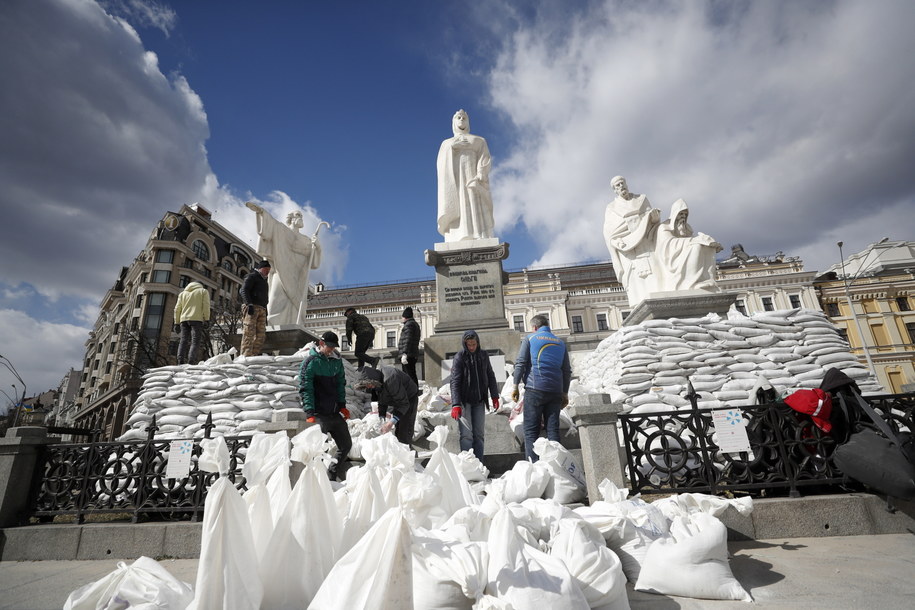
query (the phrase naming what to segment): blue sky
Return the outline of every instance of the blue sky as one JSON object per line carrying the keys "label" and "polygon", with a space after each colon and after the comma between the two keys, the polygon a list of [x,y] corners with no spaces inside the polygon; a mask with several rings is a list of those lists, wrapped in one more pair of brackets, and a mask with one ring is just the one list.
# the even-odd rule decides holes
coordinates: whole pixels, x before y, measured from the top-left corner
{"label": "blue sky", "polygon": [[801,255],[808,269],[824,269],[837,261],[836,240],[852,253],[881,238],[912,239],[915,232],[915,61],[915,4],[906,0],[793,2],[607,1],[298,2],[119,0],[8,0],[0,4],[0,203],[6,219],[0,230],[0,349],[36,392],[56,385],[69,366],[78,366],[101,297],[140,249],[164,212],[197,201],[212,210],[216,219],[253,243],[253,216],[242,204],[256,199],[279,217],[294,207],[303,208],[309,234],[321,219],[334,227],[325,234],[325,263],[311,278],[335,285],[432,276],[422,253],[441,239],[435,228],[435,154],[458,107],[469,111],[472,132],[486,137],[495,162],[491,179],[498,236],[512,245],[508,268],[608,259],[600,230],[612,175],[621,174],[665,213],[679,196],[690,204],[690,223],[728,246],[740,242],[749,253]]}

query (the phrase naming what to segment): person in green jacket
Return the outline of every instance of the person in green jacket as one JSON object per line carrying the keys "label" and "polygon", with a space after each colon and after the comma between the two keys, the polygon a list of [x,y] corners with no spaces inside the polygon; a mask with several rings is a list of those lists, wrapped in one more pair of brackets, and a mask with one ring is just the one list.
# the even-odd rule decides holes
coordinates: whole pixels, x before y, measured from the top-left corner
{"label": "person in green jacket", "polygon": [[336,349],[339,345],[338,335],[331,331],[327,331],[321,335],[317,345],[312,347],[301,365],[299,375],[299,391],[307,423],[318,423],[323,433],[330,434],[337,446],[336,463],[328,469],[328,476],[333,480],[339,474],[344,480],[346,468],[341,466],[346,460],[353,443],[347,423],[350,414],[346,408],[345,395],[345,374],[342,360]]}
{"label": "person in green jacket", "polygon": [[178,351],[178,364],[197,363],[204,325],[208,323],[210,318],[210,298],[209,291],[199,282],[194,281],[189,283],[179,295],[174,311],[175,332],[180,332],[180,339]]}

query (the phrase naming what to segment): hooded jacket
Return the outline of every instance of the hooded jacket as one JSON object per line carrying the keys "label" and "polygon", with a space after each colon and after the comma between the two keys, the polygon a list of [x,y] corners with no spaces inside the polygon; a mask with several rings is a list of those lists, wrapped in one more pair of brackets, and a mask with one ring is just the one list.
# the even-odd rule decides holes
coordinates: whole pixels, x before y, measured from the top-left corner
{"label": "hooded jacket", "polygon": [[299,379],[299,391],[304,411],[310,416],[316,413],[327,415],[332,415],[338,413],[340,408],[345,406],[345,373],[341,359],[335,351],[331,356],[327,356],[312,347],[300,366]]}
{"label": "hooded jacket", "polygon": [[[462,348],[453,358],[451,373],[451,391],[452,405],[475,404],[486,402],[488,393],[489,398],[498,398],[498,389],[496,379],[488,355],[483,349],[480,343],[479,337],[474,330],[467,330],[462,337]],[[468,349],[466,344],[469,339],[477,339],[477,348],[473,353]]]}
{"label": "hooded jacket", "polygon": [[174,323],[179,324],[186,321],[208,321],[210,318],[210,298],[209,291],[198,282],[194,281],[189,283],[179,295],[174,310]]}

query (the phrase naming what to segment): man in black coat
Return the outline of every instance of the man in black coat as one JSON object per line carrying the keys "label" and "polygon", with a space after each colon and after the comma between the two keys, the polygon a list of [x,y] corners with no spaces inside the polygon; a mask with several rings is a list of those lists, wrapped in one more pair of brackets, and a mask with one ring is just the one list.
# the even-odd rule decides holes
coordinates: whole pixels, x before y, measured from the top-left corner
{"label": "man in black coat", "polygon": [[415,320],[412,308],[408,306],[404,310],[402,315],[403,323],[398,348],[402,365],[402,369],[414,382],[418,387],[418,379],[416,369],[416,364],[418,357],[418,350],[421,332],[418,322]]}
{"label": "man in black coat", "polygon": [[364,367],[355,388],[361,391],[370,391],[377,396],[380,417],[385,420],[389,409],[393,417],[389,421],[385,421],[381,428],[382,435],[388,432],[393,428],[398,441],[408,445],[412,444],[418,404],[418,387],[406,373],[391,366],[381,366],[380,369]]}
{"label": "man in black coat", "polygon": [[246,276],[241,291],[241,296],[243,304],[243,332],[240,349],[241,356],[255,356],[260,355],[265,339],[267,312],[267,307],[269,299],[269,289],[267,279],[271,269],[271,265],[266,259],[255,264],[255,269]]}
{"label": "man in black coat", "polygon": [[477,333],[471,329],[464,333],[462,340],[462,349],[456,353],[452,361],[451,378],[452,417],[458,421],[461,451],[472,449],[476,457],[482,461],[484,453],[484,438],[487,397],[491,398],[494,409],[498,409],[499,405],[497,382],[487,353],[482,350]]}

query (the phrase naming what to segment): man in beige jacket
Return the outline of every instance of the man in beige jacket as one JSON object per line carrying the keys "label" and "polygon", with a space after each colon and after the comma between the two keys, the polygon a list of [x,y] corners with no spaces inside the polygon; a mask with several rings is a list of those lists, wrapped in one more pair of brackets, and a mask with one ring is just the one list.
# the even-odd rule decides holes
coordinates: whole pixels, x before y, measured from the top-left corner
{"label": "man in beige jacket", "polygon": [[174,311],[174,320],[176,333],[180,331],[180,341],[178,351],[178,364],[184,364],[188,363],[195,364],[198,360],[198,354],[203,333],[203,326],[210,320],[210,297],[209,292],[200,282],[190,282],[179,295]]}

